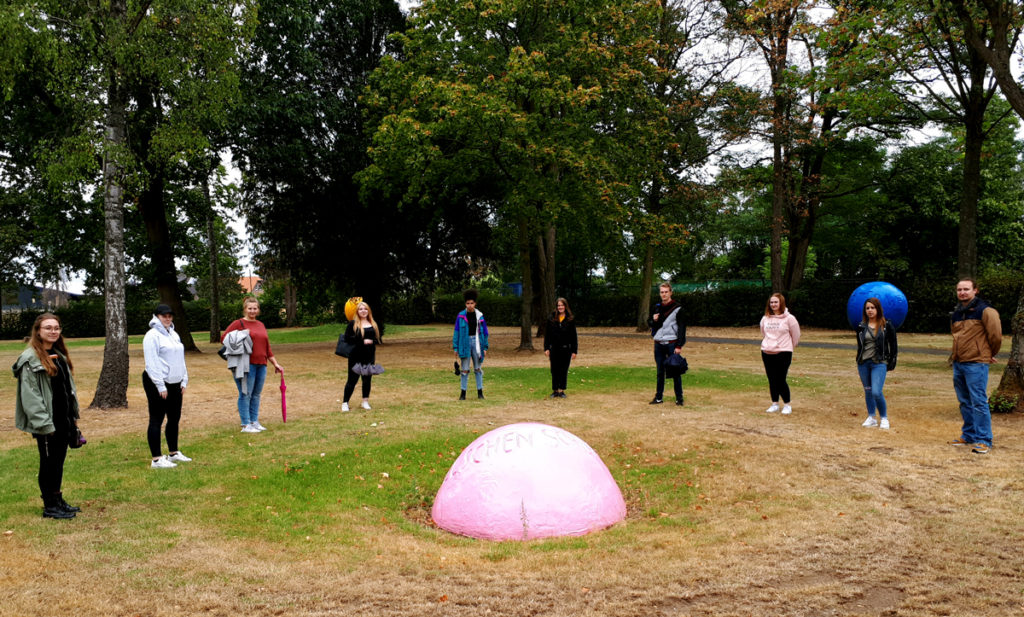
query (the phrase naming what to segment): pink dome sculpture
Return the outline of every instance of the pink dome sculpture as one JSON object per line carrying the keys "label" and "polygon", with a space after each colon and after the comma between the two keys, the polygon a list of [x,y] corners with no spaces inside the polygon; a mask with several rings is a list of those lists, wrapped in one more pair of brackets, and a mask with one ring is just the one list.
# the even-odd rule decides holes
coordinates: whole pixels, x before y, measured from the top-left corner
{"label": "pink dome sculpture", "polygon": [[517,423],[495,429],[474,440],[453,463],[436,496],[432,510],[432,518],[439,527],[453,533],[488,540],[522,540],[559,536],[580,536],[612,525],[626,517],[626,506],[620,490],[599,455],[584,441],[563,429],[539,423]]}

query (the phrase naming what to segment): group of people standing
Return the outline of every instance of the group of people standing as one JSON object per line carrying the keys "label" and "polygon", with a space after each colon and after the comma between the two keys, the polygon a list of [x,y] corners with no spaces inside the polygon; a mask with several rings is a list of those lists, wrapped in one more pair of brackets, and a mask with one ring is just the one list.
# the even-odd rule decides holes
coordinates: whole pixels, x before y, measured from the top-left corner
{"label": "group of people standing", "polygon": [[[26,347],[11,369],[18,382],[15,410],[15,427],[34,436],[39,456],[38,483],[43,504],[43,518],[72,519],[82,509],[65,501],[62,491],[63,469],[68,450],[85,443],[78,428],[79,407],[73,374],[73,366],[57,314],[43,313],[34,321]],[[978,296],[977,282],[966,277],[956,284],[958,303],[951,316],[953,382],[963,421],[960,435],[951,444],[970,447],[973,453],[988,454],[993,441],[987,391],[989,369],[1001,347],[1002,335],[998,312]],[[192,460],[179,449],[178,432],[183,396],[188,384],[183,345],[173,325],[174,313],[168,305],[157,305],[143,341],[145,368],[142,378],[149,414],[147,437],[153,468],[170,468]],[[243,432],[251,433],[266,430],[259,422],[260,398],[269,362],[281,374],[285,371],[273,354],[265,326],[258,320],[259,302],[248,296],[243,303],[243,317],[230,325],[221,337],[238,392],[237,406]],[[890,428],[883,390],[886,374],[895,368],[898,354],[896,327],[886,318],[879,298],[869,298],[863,306],[862,320],[856,328],[858,373],[864,388],[867,414],[863,427]],[[793,413],[787,374],[800,339],[799,321],[787,310],[784,296],[774,293],[768,300],[760,323],[762,360],[769,383],[771,403],[766,412]],[[465,400],[471,367],[474,373],[478,398],[483,399],[483,364],[490,334],[482,312],[477,308],[477,291],[469,290],[464,293],[465,308],[456,318],[452,340],[460,378],[460,400]],[[657,390],[651,404],[662,404],[668,359],[680,354],[686,341],[686,325],[668,282],[659,287],[660,302],[654,308],[650,320],[657,374]],[[357,382],[362,379],[362,408],[369,410],[371,375],[358,372],[355,367],[375,363],[375,350],[382,333],[367,303],[361,301],[343,336],[356,349],[350,356],[343,411],[347,410]],[[575,320],[566,298],[559,298],[545,329],[544,351],[550,362],[553,398],[565,398],[568,367],[579,351]],[[681,376],[672,375],[677,406],[684,404]],[[160,433],[163,425],[169,453],[162,455]]]}
{"label": "group of people standing", "polygon": [[[979,297],[976,280],[965,278],[958,281],[956,289],[958,303],[951,315],[953,382],[963,421],[961,435],[951,441],[952,445],[969,446],[974,454],[988,454],[992,446],[991,416],[987,393],[989,365],[994,363],[1002,341],[1001,324],[996,310]],[[857,344],[856,362],[859,377],[864,389],[867,415],[861,426],[886,430],[890,428],[887,403],[883,391],[887,373],[895,369],[898,355],[897,329],[884,315],[883,303],[875,297],[866,300],[862,308],[862,319],[855,329]],[[762,338],[761,356],[769,386],[770,404],[765,412],[789,415],[792,411],[788,374],[794,351],[800,340],[799,321],[787,310],[785,296],[775,292],[768,299],[759,326]],[[657,370],[657,390],[651,404],[662,404],[667,363],[672,354],[680,354],[685,343],[686,327],[672,293],[671,285],[666,282],[659,286],[660,302],[654,307],[649,323],[654,344],[654,357]],[[674,375],[676,405],[683,405],[681,378]]]}

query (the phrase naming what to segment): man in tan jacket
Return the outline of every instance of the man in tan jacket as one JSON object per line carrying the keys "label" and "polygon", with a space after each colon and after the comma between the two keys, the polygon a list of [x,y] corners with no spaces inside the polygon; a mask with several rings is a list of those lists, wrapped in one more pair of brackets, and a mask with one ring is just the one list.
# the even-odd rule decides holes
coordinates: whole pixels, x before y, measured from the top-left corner
{"label": "man in tan jacket", "polygon": [[988,403],[987,388],[990,364],[994,363],[1002,341],[1001,325],[997,311],[977,295],[977,284],[973,279],[965,278],[957,282],[956,291],[959,302],[951,316],[951,328],[953,343],[950,359],[952,364],[954,388],[959,402],[963,423],[961,436],[951,441],[955,445],[971,445],[973,454],[988,454],[993,443],[990,409]]}

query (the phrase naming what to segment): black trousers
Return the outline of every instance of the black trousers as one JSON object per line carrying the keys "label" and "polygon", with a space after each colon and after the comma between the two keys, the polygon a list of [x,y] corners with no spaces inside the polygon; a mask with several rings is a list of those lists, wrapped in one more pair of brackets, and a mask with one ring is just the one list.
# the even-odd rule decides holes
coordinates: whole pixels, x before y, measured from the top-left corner
{"label": "black trousers", "polygon": [[63,469],[68,449],[68,440],[67,431],[59,428],[55,432],[49,435],[34,435],[36,440],[40,458],[38,480],[41,496],[45,502],[54,495],[61,493],[63,474]]}
{"label": "black trousers", "polygon": [[344,402],[348,402],[354,392],[356,383],[362,378],[362,398],[368,399],[370,395],[372,379],[372,375],[359,375],[352,370],[357,361],[350,357],[348,360],[348,376],[344,390]]}
{"label": "black trousers", "polygon": [[164,419],[167,420],[165,432],[169,452],[178,452],[179,423],[181,418],[182,402],[181,383],[165,383],[167,391],[167,399],[162,398],[156,386],[145,371],[143,377],[144,390],[147,396],[149,415],[149,423],[147,433],[147,438],[152,457],[161,456],[160,432]]}
{"label": "black trousers", "polygon": [[567,386],[567,376],[571,361],[571,352],[564,350],[557,350],[551,349],[549,355],[550,368],[552,383],[552,390],[565,390]]}
{"label": "black trousers", "polygon": [[[666,374],[665,374],[664,362],[675,352],[675,344],[661,344],[656,342],[654,345],[654,354],[657,370],[657,386],[655,398],[659,400],[663,398]],[[683,400],[682,380],[680,375],[672,377],[674,392],[677,402]]]}
{"label": "black trousers", "polygon": [[782,352],[775,354],[767,354],[762,351],[762,359],[769,384],[771,399],[774,402],[778,402],[781,396],[783,403],[788,404],[790,401],[790,390],[787,381],[788,370],[791,364],[793,352]]}

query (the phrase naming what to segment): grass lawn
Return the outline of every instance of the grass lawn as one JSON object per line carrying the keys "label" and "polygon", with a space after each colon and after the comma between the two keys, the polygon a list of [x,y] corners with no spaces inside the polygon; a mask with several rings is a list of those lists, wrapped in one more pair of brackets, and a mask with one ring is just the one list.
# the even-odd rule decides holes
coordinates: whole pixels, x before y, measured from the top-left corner
{"label": "grass lawn", "polygon": [[[13,428],[14,379],[0,380],[0,531],[0,616],[13,615],[674,615],[1024,615],[1024,541],[1020,513],[1024,511],[1023,418],[1019,415],[994,417],[995,448],[985,457],[945,443],[960,432],[949,370],[940,357],[911,351],[940,344],[936,335],[901,335],[900,365],[886,384],[893,430],[862,429],[863,397],[850,350],[798,348],[791,371],[794,415],[766,414],[767,386],[756,345],[741,343],[687,345],[686,406],[651,406],[654,372],[650,340],[624,329],[581,330],[581,353],[570,373],[567,400],[551,400],[547,362],[540,352],[517,352],[518,330],[494,327],[485,369],[486,400],[459,401],[448,326],[389,327],[377,359],[388,371],[374,379],[371,411],[339,412],[346,365],[331,352],[342,325],[271,331],[275,355],[286,369],[289,421],[281,423],[279,377],[268,375],[260,421],[270,429],[262,434],[239,434],[234,385],[211,343],[187,358],[191,379],[185,398],[180,448],[195,460],[167,470],[150,470],[145,435],[147,412],[141,385],[141,336],[132,339],[128,409],[84,411],[82,427],[90,443],[68,455],[64,494],[84,511],[72,521],[42,520],[35,476],[39,460],[32,440]],[[582,438],[601,455],[627,500],[628,518],[610,529],[584,536],[520,542],[483,542],[440,531],[430,520],[431,503],[451,463],[474,438],[494,428],[522,420],[554,424]],[[91,401],[102,359],[102,339],[70,342],[82,407]],[[756,329],[691,329],[690,335],[756,341]],[[810,330],[804,340],[852,343],[852,334]],[[12,363],[24,344],[0,341],[0,352]],[[1003,366],[995,365],[992,389]]]}

